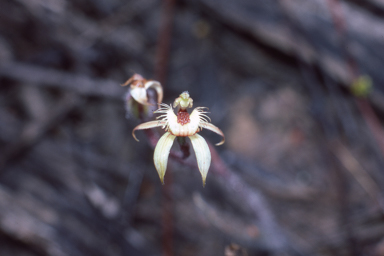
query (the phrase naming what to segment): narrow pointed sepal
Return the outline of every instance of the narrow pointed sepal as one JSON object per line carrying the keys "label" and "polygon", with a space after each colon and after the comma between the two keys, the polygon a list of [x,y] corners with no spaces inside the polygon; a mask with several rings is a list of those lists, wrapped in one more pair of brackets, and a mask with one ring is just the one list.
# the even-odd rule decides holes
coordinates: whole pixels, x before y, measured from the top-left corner
{"label": "narrow pointed sepal", "polygon": [[146,82],[144,86],[146,90],[151,87],[155,89],[157,94],[157,100],[159,104],[162,102],[163,96],[163,89],[161,85],[158,81],[151,81],[153,80]]}
{"label": "narrow pointed sepal", "polygon": [[136,141],[139,141],[136,137],[134,133],[136,130],[140,130],[153,128],[155,127],[164,126],[166,125],[166,121],[161,121],[161,120],[159,121],[152,121],[144,123],[141,124],[135,127],[132,132],[132,135]]}
{"label": "narrow pointed sepal", "polygon": [[211,160],[211,153],[207,144],[204,138],[198,134],[196,134],[188,137],[191,139],[192,145],[194,149],[198,165],[199,170],[201,174],[203,183],[203,186],[205,186],[207,174],[210,166]]}
{"label": "narrow pointed sepal", "polygon": [[154,156],[154,164],[163,185],[164,183],[164,176],[166,171],[168,159],[170,151],[171,148],[176,137],[169,132],[166,132],[159,140],[155,149]]}
{"label": "narrow pointed sepal", "polygon": [[207,129],[214,132],[219,135],[223,137],[222,141],[214,145],[218,146],[224,144],[225,140],[225,138],[224,134],[219,128],[214,125],[210,123],[205,123],[203,126],[203,128]]}

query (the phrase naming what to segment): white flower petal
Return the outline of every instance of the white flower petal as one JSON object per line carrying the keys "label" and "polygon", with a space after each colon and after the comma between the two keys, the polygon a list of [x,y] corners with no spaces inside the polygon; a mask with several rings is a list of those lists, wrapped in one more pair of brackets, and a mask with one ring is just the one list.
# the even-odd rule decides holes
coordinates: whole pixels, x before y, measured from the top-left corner
{"label": "white flower petal", "polygon": [[146,89],[142,87],[134,87],[136,88],[131,88],[130,92],[132,97],[138,102],[141,104],[145,105],[149,105],[147,95]]}
{"label": "white flower petal", "polygon": [[171,134],[172,133],[167,132],[160,138],[155,149],[154,156],[154,163],[159,176],[162,183],[164,184],[164,176],[166,171],[169,153],[172,146],[175,138],[177,137]]}
{"label": "white flower petal", "polygon": [[135,127],[132,132],[132,135],[136,141],[139,141],[136,137],[134,133],[137,130],[148,129],[152,128],[166,125],[166,121],[159,120],[161,121],[152,121],[144,123],[141,124]]}
{"label": "white flower petal", "polygon": [[201,174],[203,182],[203,186],[205,186],[206,178],[210,166],[211,160],[211,153],[207,144],[204,138],[198,134],[196,134],[188,137],[191,139],[192,145],[194,149],[198,165],[199,170]]}

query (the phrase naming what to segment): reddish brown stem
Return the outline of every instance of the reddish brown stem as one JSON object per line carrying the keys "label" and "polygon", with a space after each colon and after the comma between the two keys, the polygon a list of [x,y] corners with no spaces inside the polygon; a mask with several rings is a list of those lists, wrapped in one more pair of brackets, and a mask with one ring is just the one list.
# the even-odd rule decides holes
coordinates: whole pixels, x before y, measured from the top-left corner
{"label": "reddish brown stem", "polygon": [[162,220],[162,236],[163,252],[163,256],[169,256],[173,255],[173,200],[172,196],[171,185],[167,185],[172,184],[171,165],[168,165],[168,171],[166,174],[166,182],[162,188],[163,203]]}
{"label": "reddish brown stem", "polygon": [[[359,75],[359,72],[357,67],[356,62],[352,54],[349,49],[346,37],[346,25],[344,17],[342,12],[341,5],[339,0],[328,0],[328,4],[330,12],[332,16],[333,22],[339,35],[340,43],[341,47],[345,52],[345,56],[348,66],[350,73],[350,82],[354,81]],[[373,135],[373,136],[381,151],[382,155],[384,155],[384,132],[381,126],[379,119],[372,108],[370,103],[368,100],[361,98],[357,98],[356,103],[362,115]]]}
{"label": "reddish brown stem", "polygon": [[359,108],[362,113],[367,124],[369,128],[372,132],[373,136],[376,140],[380,149],[384,156],[384,136],[383,129],[382,129],[380,121],[372,108],[371,104],[365,99],[357,99],[356,101]]}
{"label": "reddish brown stem", "polygon": [[356,62],[348,47],[347,34],[346,24],[342,10],[342,7],[339,0],[328,0],[328,5],[332,18],[334,24],[339,35],[339,39],[341,48],[344,52],[345,57],[348,65],[349,71],[351,75],[351,81],[352,81],[357,77],[359,72],[357,67]]}
{"label": "reddish brown stem", "polygon": [[158,81],[164,86],[168,69],[169,58],[170,42],[171,42],[172,26],[174,7],[175,0],[163,0],[161,23],[158,39],[158,44],[157,48],[156,57],[155,76]]}
{"label": "reddish brown stem", "polygon": [[[172,30],[172,26],[174,6],[175,0],[163,0],[162,14],[161,21],[160,29],[159,33],[156,57],[155,76],[158,81],[164,86],[166,81],[166,77],[168,69],[169,57],[170,46]],[[163,218],[162,216],[163,224],[163,256],[173,256],[173,231],[172,200],[171,191],[172,183],[172,179],[170,170],[168,170],[165,184],[162,188],[163,200]]]}

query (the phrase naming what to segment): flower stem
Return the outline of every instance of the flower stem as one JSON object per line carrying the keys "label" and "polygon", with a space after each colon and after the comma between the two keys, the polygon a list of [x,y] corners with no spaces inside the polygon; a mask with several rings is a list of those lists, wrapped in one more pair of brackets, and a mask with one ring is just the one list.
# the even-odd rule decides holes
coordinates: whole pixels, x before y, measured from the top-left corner
{"label": "flower stem", "polygon": [[180,149],[183,154],[181,158],[184,159],[186,159],[190,154],[190,150],[188,149],[190,149],[189,145],[186,140],[186,137],[177,137],[177,141],[180,147]]}

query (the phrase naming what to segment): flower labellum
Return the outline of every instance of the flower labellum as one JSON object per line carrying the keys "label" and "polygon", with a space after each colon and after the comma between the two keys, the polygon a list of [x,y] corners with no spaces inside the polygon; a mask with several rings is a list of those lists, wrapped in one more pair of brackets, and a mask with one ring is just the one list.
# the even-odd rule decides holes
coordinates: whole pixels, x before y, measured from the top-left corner
{"label": "flower labellum", "polygon": [[[202,176],[203,186],[205,186],[206,178],[211,162],[211,154],[208,145],[203,137],[196,133],[204,128],[212,131],[222,136],[223,140],[215,145],[221,145],[224,143],[225,139],[223,132],[217,127],[210,123],[210,119],[206,114],[205,107],[196,107],[190,115],[187,111],[187,108],[191,108],[193,105],[193,101],[186,90],[179,97],[175,99],[173,106],[162,103],[158,105],[161,107],[153,113],[160,113],[161,115],[157,117],[158,121],[152,121],[141,124],[135,127],[132,133],[133,137],[138,141],[134,133],[137,130],[147,129],[157,127],[162,127],[166,132],[159,140],[156,146],[154,154],[154,162],[161,181],[163,184],[167,165],[169,153],[173,143],[176,137],[189,137],[195,152],[199,170]],[[173,108],[175,108],[180,105],[177,115],[174,112]]]}

